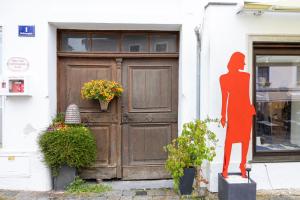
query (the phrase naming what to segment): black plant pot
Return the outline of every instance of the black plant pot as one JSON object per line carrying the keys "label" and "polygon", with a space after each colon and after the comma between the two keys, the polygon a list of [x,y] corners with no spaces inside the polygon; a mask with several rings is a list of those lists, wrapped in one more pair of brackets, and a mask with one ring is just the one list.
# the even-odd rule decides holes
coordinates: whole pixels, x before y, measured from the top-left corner
{"label": "black plant pot", "polygon": [[195,168],[185,168],[184,170],[184,174],[180,179],[179,186],[180,194],[183,195],[188,195],[192,193],[193,188],[193,184],[195,176]]}
{"label": "black plant pot", "polygon": [[53,177],[53,189],[56,190],[65,190],[68,185],[75,180],[76,174],[76,168],[67,166],[63,166],[59,169],[59,173],[58,176]]}

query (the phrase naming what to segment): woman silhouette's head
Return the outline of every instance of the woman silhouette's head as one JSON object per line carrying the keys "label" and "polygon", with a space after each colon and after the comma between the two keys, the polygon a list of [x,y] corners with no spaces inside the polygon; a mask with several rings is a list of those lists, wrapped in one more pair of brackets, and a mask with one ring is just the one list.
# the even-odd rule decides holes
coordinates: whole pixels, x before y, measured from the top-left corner
{"label": "woman silhouette's head", "polygon": [[239,52],[234,52],[231,57],[228,63],[227,67],[229,71],[234,71],[243,70],[245,65],[245,55],[243,53]]}

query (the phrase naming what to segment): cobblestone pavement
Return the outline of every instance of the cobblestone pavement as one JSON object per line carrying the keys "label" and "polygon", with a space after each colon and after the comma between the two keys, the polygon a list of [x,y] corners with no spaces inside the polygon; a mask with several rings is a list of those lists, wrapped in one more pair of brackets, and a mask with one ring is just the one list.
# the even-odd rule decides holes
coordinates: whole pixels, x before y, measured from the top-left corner
{"label": "cobblestone pavement", "polygon": [[[201,197],[189,196],[181,197],[176,194],[173,190],[169,189],[152,189],[150,190],[117,190],[100,194],[77,195],[60,192],[38,192],[18,191],[0,190],[0,200],[172,200],[187,199],[218,200],[216,193],[206,193],[205,197]],[[257,191],[257,200],[300,200],[300,190],[270,190],[266,191]]]}

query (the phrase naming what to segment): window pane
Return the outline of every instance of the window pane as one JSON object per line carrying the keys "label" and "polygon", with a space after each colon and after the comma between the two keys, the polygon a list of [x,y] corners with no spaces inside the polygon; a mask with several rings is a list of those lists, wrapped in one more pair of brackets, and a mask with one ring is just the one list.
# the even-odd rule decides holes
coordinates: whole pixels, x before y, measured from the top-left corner
{"label": "window pane", "polygon": [[123,37],[122,51],[129,52],[144,52],[148,51],[148,44],[147,35],[145,34],[125,34]]}
{"label": "window pane", "polygon": [[256,109],[257,113],[256,118],[256,151],[259,152],[286,151],[300,150],[300,56],[273,56],[263,55],[261,56],[256,56]]}
{"label": "window pane", "polygon": [[[2,75],[2,54],[3,56],[2,47],[2,30],[0,26],[0,78]],[[2,96],[0,96],[0,108],[1,108],[0,113],[1,117],[0,115],[0,145],[1,147],[2,129]]]}
{"label": "window pane", "polygon": [[84,52],[88,51],[88,41],[87,34],[85,33],[63,33],[62,36],[62,49],[63,51],[80,52]]}
{"label": "window pane", "polygon": [[2,50],[2,30],[0,26],[0,76],[2,73],[2,53],[3,55]]}
{"label": "window pane", "polygon": [[153,34],[155,35],[151,35],[151,52],[164,52],[168,53],[175,52],[177,51],[176,47],[177,41],[177,35],[175,34],[164,34],[158,35],[160,34]]}
{"label": "window pane", "polygon": [[119,42],[119,36],[115,34],[93,34],[92,37],[92,51],[99,51],[114,52],[119,50],[118,46]]}

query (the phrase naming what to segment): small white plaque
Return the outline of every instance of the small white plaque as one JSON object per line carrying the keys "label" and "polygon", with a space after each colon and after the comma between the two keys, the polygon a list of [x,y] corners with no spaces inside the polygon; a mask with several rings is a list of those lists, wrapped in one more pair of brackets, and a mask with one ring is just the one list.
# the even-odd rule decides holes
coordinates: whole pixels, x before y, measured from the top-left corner
{"label": "small white plaque", "polygon": [[26,58],[18,57],[12,57],[8,59],[7,64],[8,68],[10,71],[21,72],[27,71],[29,67],[29,63],[27,59]]}

